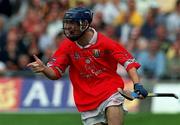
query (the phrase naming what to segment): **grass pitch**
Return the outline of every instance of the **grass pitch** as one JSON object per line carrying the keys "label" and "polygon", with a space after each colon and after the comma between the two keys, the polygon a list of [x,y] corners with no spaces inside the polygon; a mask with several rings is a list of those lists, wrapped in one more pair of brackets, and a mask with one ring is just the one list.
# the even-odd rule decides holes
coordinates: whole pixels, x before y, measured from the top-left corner
{"label": "grass pitch", "polygon": [[[11,113],[5,114],[7,113],[4,113],[0,114],[0,125],[82,125],[80,117],[80,114],[74,113],[55,113],[49,114],[51,113],[45,114],[37,114],[33,113],[31,114],[15,113]],[[139,113],[137,114],[128,114],[125,118],[125,125],[176,125],[180,123],[180,114],[157,114],[143,113]]]}

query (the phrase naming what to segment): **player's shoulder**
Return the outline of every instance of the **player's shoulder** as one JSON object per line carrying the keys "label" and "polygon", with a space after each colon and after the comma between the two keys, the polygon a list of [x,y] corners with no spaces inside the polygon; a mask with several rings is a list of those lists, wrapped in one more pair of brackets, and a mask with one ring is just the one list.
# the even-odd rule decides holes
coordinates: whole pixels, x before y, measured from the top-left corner
{"label": "player's shoulder", "polygon": [[119,42],[115,40],[100,32],[98,33],[99,39],[102,43],[103,42],[104,45],[109,45],[107,46],[114,45],[119,45]]}
{"label": "player's shoulder", "polygon": [[69,51],[72,47],[74,43],[69,40],[70,39],[65,38],[61,41],[60,42],[58,46],[56,51],[54,52],[57,53],[63,53],[61,52],[65,53]]}
{"label": "player's shoulder", "polygon": [[56,48],[58,48],[57,51],[63,50],[67,50],[67,51],[73,47],[75,43],[71,41],[67,38],[64,38],[60,43],[58,47]]}
{"label": "player's shoulder", "polygon": [[67,38],[64,38],[59,45],[59,48],[63,47],[67,47],[72,45],[74,43],[72,42]]}

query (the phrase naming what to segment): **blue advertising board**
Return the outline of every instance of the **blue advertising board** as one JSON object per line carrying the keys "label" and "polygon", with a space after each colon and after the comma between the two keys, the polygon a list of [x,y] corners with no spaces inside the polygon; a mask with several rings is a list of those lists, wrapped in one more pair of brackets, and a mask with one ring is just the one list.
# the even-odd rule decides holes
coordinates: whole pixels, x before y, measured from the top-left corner
{"label": "blue advertising board", "polygon": [[[10,80],[12,84],[13,82],[14,87],[8,88],[16,92],[16,96],[13,95],[15,94],[10,95],[14,97],[11,97],[7,98],[5,102],[4,100],[4,105],[8,105],[7,104],[9,101],[7,101],[13,98],[15,100],[13,105],[12,106],[6,107],[4,107],[0,105],[0,111],[8,110],[9,111],[13,110],[18,111],[49,111],[47,112],[54,111],[76,111],[72,93],[73,93],[72,87],[69,79],[64,79],[52,81],[53,80],[43,79],[39,79],[27,78],[21,79],[23,78],[18,78],[18,80],[16,79],[5,79],[7,80],[1,79],[0,82],[0,86],[5,86],[6,88],[9,86]],[[2,94],[1,96],[5,98],[7,94],[3,93]],[[6,81],[7,82],[2,82],[2,81]]]}

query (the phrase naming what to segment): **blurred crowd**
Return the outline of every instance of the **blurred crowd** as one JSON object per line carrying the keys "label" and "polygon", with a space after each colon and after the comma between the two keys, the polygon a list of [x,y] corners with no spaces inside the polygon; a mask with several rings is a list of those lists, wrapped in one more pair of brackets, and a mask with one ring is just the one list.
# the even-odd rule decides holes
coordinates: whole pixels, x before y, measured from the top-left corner
{"label": "blurred crowd", "polygon": [[0,3],[0,74],[5,74],[8,72],[12,72],[16,71],[21,72],[31,72],[26,66],[29,62],[34,61],[33,56],[35,54],[46,63],[58,46],[64,37],[62,30],[62,21],[64,13],[68,8],[76,6],[85,6],[89,8],[93,11],[94,15],[93,21],[91,25],[98,31],[103,33],[125,46],[135,57],[142,65],[139,72],[143,77],[159,79],[180,79],[180,0],[167,0],[166,3],[173,5],[171,9],[162,9],[161,4],[162,0],[1,0]]}

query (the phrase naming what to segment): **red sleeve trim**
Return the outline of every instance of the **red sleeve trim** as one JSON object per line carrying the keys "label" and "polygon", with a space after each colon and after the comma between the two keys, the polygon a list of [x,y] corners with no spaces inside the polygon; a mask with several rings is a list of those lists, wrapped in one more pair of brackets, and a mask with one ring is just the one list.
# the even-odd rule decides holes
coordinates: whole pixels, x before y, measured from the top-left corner
{"label": "red sleeve trim", "polygon": [[59,70],[55,67],[51,67],[54,71],[56,75],[58,78],[62,77],[62,75]]}
{"label": "red sleeve trim", "polygon": [[130,63],[127,67],[126,69],[127,71],[132,68],[134,67],[138,69],[141,65],[139,63],[135,62],[134,63]]}

